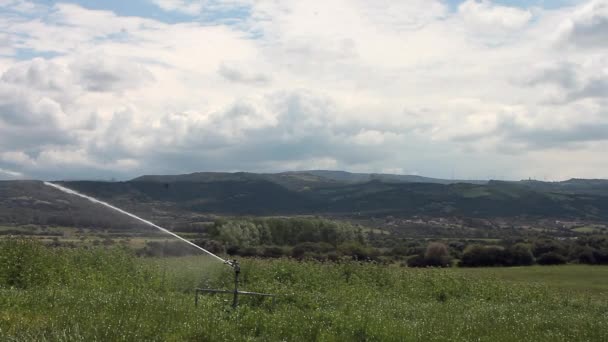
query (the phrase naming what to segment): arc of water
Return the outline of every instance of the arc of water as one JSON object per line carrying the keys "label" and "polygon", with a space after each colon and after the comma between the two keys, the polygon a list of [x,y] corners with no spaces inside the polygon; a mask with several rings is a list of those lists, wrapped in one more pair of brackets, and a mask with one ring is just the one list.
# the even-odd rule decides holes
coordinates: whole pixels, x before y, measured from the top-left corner
{"label": "arc of water", "polygon": [[232,262],[226,260],[197,245],[186,239],[166,229],[151,222],[126,211],[114,206],[110,204],[87,195],[85,195],[76,191],[54,183],[48,182],[44,182],[45,185],[52,187],[66,193],[84,198],[94,203],[100,204],[135,219],[148,225],[158,229],[165,233],[170,235],[196,248],[226,264],[232,266]]}

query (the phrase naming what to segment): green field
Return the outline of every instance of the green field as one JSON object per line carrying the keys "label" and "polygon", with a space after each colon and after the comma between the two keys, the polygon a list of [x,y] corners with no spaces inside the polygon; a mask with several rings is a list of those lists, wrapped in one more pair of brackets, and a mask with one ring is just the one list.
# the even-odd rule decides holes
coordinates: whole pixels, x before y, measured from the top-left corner
{"label": "green field", "polygon": [[499,268],[462,268],[454,269],[454,271],[475,279],[485,279],[490,278],[505,281],[506,283],[521,284],[528,284],[542,286],[553,291],[569,294],[575,294],[596,295],[600,297],[604,296],[608,299],[608,267],[604,266],[576,265],[564,265],[560,266],[534,266]]}
{"label": "green field", "polygon": [[48,340],[93,341],[131,341],[152,340],[166,341],[463,341],[606,341],[608,337],[608,266],[577,266],[477,269],[410,269],[397,266],[350,262],[336,263],[302,262],[284,259],[270,260],[243,260],[243,289],[277,293],[280,297],[274,305],[268,300],[245,299],[237,310],[230,309],[230,298],[219,296],[202,298],[199,307],[194,306],[192,289],[198,286],[229,288],[232,274],[229,268],[207,257],[139,258],[120,248],[67,249],[46,247],[28,241],[9,240],[0,243],[0,341],[43,341]]}

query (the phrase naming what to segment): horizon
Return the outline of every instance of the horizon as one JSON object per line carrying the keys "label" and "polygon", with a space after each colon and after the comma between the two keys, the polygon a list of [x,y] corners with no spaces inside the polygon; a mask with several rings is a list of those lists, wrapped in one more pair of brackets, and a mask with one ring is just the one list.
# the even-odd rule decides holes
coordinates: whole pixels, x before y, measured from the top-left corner
{"label": "horizon", "polygon": [[141,177],[158,176],[181,176],[202,173],[227,174],[237,174],[241,173],[252,174],[273,174],[271,175],[290,173],[330,172],[342,172],[350,174],[370,175],[409,176],[448,181],[461,181],[465,183],[469,181],[474,182],[482,181],[485,182],[495,181],[510,182],[524,182],[528,181],[552,183],[556,183],[577,180],[593,180],[608,181],[608,178],[588,178],[574,177],[566,179],[554,180],[541,179],[533,177],[518,179],[478,178],[477,179],[469,178],[444,178],[430,177],[425,175],[413,174],[386,173],[366,172],[355,172],[346,170],[334,169],[310,169],[308,170],[287,170],[272,172],[265,172],[243,171],[234,170],[228,171],[199,171],[183,173],[169,174],[158,174],[144,173],[128,178],[74,178],[52,179],[21,178],[9,179],[0,179],[0,181],[20,180],[29,181],[65,182],[78,181],[109,182],[127,182]]}
{"label": "horizon", "polygon": [[608,0],[465,0],[353,1],[149,0],[119,1],[67,0],[0,0],[0,179],[129,179],[138,175],[190,173],[199,170],[247,170],[264,173],[283,170],[332,169],[363,173],[416,175],[444,179],[540,179],[547,181],[608,178],[608,98]]}

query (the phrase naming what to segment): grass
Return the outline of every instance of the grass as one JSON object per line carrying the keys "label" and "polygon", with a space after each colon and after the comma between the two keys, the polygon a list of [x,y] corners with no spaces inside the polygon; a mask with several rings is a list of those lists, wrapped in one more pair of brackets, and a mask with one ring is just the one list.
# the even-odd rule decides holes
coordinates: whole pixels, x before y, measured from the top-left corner
{"label": "grass", "polygon": [[[607,272],[603,267],[577,266],[519,269],[416,269],[349,262],[336,264],[287,260],[243,260],[242,283],[244,289],[280,294],[278,302],[273,306],[269,301],[247,298],[237,310],[231,310],[229,297],[204,296],[198,307],[194,307],[192,289],[198,286],[229,288],[232,281],[231,269],[206,257],[157,258],[137,258],[124,249],[53,249],[28,241],[9,240],[0,243],[0,341],[96,340],[107,341],[369,341],[506,341],[523,340],[546,341],[604,341],[608,339],[608,302],[605,293],[593,284],[604,282]],[[577,283],[565,286],[551,285],[569,279]],[[580,289],[575,295],[565,295],[575,288]]]}
{"label": "grass", "polygon": [[583,226],[581,227],[577,227],[570,230],[577,232],[578,233],[590,233],[599,232],[603,230],[599,227],[593,226]]}
{"label": "grass", "polygon": [[474,277],[478,279],[485,279],[490,278],[504,281],[515,284],[531,284],[543,286],[552,291],[557,291],[569,294],[582,292],[589,295],[608,296],[608,267],[584,265],[564,265],[562,266],[533,266],[501,268],[464,268],[454,269],[454,271],[465,275]]}

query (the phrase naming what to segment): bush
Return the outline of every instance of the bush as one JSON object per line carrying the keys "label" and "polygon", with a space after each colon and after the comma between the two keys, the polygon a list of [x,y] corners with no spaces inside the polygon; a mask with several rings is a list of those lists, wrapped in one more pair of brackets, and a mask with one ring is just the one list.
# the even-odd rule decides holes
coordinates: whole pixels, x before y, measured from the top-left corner
{"label": "bush", "polygon": [[342,244],[338,246],[338,252],[342,255],[347,256],[351,256],[355,260],[365,260],[371,258],[373,255],[372,249],[368,248],[357,242],[348,242]]}
{"label": "bush", "polygon": [[608,264],[608,251],[604,250],[595,250],[593,253],[594,259],[595,257],[596,264],[600,264],[603,265]]}
{"label": "bush", "polygon": [[39,242],[31,240],[14,239],[10,239],[6,241],[0,241],[0,287],[7,286],[7,287],[26,288],[39,285],[42,285],[48,281],[47,276],[48,268],[46,264],[45,250]]}
{"label": "bush", "polygon": [[537,263],[541,265],[556,265],[565,264],[567,261],[567,259],[561,255],[557,253],[553,252],[550,252],[543,254],[537,259]]}
{"label": "bush", "polygon": [[507,248],[504,252],[505,262],[505,266],[528,266],[534,264],[534,257],[531,250],[527,245],[523,244],[517,244]]}
{"label": "bush", "polygon": [[254,257],[258,255],[258,251],[257,248],[253,247],[247,247],[240,250],[240,256],[247,257]]}
{"label": "bush", "polygon": [[261,256],[269,258],[279,258],[285,255],[283,248],[279,247],[265,247],[263,251],[261,255]]}
{"label": "bush", "polygon": [[579,263],[590,264],[608,264],[608,251],[600,250],[592,248],[587,248],[579,253],[578,258]]}
{"label": "bush", "polygon": [[303,258],[308,255],[308,257],[327,253],[336,249],[333,246],[327,243],[322,242],[318,243],[309,242],[305,242],[296,245],[292,250],[291,255],[296,258]]}
{"label": "bush", "polygon": [[533,252],[534,256],[539,257],[544,254],[551,252],[561,255],[566,255],[567,248],[563,244],[558,241],[552,240],[536,240],[533,245]]}
{"label": "bush", "polygon": [[408,267],[425,267],[427,266],[426,263],[424,256],[420,255],[416,255],[414,256],[409,258],[406,262]]}
{"label": "bush", "polygon": [[[194,255],[199,254],[199,250],[194,247],[189,245],[182,241],[148,241],[143,249],[138,253],[145,256],[153,257],[172,256],[179,256]],[[103,246],[108,246],[104,240]]]}
{"label": "bush", "polygon": [[465,249],[460,264],[461,266],[474,267],[502,266],[504,265],[504,261],[503,257],[504,253],[504,249],[499,246],[487,246],[473,245]]}
{"label": "bush", "polygon": [[433,242],[428,245],[424,257],[425,262],[428,266],[432,266],[443,267],[450,266],[452,259],[450,255],[447,247],[445,244],[437,242]]}
{"label": "bush", "polygon": [[421,253],[412,257],[406,260],[409,267],[447,267],[451,266],[452,258],[446,245],[442,243],[436,242],[431,242],[427,247],[424,253],[424,255]]}
{"label": "bush", "polygon": [[226,250],[222,242],[214,240],[206,240],[200,239],[202,240],[195,240],[194,243],[199,246],[217,255],[218,254],[222,254],[226,252]]}
{"label": "bush", "polygon": [[534,258],[529,248],[525,245],[521,244],[517,244],[506,249],[500,246],[485,246],[475,245],[471,246],[464,251],[460,264],[461,266],[470,267],[481,267],[504,266],[524,266],[533,264]]}
{"label": "bush", "polygon": [[240,247],[236,245],[231,245],[226,248],[226,253],[231,256],[238,255],[240,254]]}

